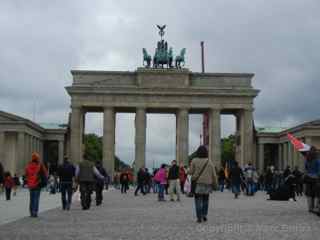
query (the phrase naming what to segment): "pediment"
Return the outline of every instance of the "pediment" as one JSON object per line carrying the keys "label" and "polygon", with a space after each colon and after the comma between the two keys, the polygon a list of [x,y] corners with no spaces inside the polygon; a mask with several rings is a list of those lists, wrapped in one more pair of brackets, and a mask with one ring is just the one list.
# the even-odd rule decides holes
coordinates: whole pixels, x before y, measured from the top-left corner
{"label": "pediment", "polygon": [[14,121],[12,122],[21,121],[25,121],[27,120],[23,118],[13,114],[2,111],[0,111],[0,121]]}

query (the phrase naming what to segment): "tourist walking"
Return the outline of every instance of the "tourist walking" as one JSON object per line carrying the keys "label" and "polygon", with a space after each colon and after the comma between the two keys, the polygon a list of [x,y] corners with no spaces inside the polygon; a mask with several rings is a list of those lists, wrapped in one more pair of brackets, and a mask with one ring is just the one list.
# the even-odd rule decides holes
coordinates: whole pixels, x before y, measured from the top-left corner
{"label": "tourist walking", "polygon": [[167,185],[167,178],[166,165],[164,164],[162,164],[160,169],[155,173],[154,180],[157,183],[158,187],[158,201],[165,201],[164,195],[165,187],[166,183]]}
{"label": "tourist walking", "polygon": [[14,181],[12,177],[10,172],[5,172],[4,177],[4,184],[6,200],[8,201],[11,200],[11,194],[12,190],[14,187]]}
{"label": "tourist walking", "polygon": [[219,188],[220,192],[223,192],[224,191],[225,179],[225,172],[223,168],[221,167],[218,173],[218,178]]}
{"label": "tourist walking", "polygon": [[184,194],[185,194],[184,187],[185,183],[187,179],[187,174],[185,169],[182,163],[180,165],[179,172],[180,188],[181,192]]}
{"label": "tourist walking", "polygon": [[127,172],[125,171],[126,172],[122,172],[120,176],[121,192],[122,193],[127,193],[127,191],[129,188],[129,176]]}
{"label": "tourist walking", "polygon": [[291,174],[291,170],[290,166],[287,166],[283,173],[283,178],[285,179]]}
{"label": "tourist walking", "polygon": [[192,179],[194,187],[193,191],[194,193],[196,214],[197,218],[197,222],[199,223],[203,221],[207,221],[208,208],[209,204],[209,195],[212,191],[217,185],[217,178],[215,168],[212,163],[208,158],[208,152],[206,146],[200,146],[197,150],[196,155],[197,157],[193,159],[191,164],[190,171],[191,176],[192,174]]}
{"label": "tourist walking", "polygon": [[87,160],[86,155],[84,155],[84,158],[76,168],[76,178],[80,186],[81,204],[83,210],[87,210],[90,209],[91,203],[91,195],[93,191],[94,187],[95,180],[95,176],[101,179],[105,179],[104,178],[97,169],[94,165],[94,163]]}
{"label": "tourist walking", "polygon": [[39,205],[41,189],[42,187],[46,186],[47,182],[48,174],[46,167],[40,162],[40,157],[38,153],[34,152],[31,157],[31,161],[27,164],[25,171],[26,180],[30,193],[30,201],[29,205],[30,217],[38,217]]}
{"label": "tourist walking", "polygon": [[145,172],[144,168],[140,168],[137,174],[137,185],[136,189],[134,193],[135,196],[138,196],[138,192],[140,189],[140,192],[144,195],[146,194],[144,190],[145,178]]}
{"label": "tourist walking", "polygon": [[292,173],[294,175],[295,179],[295,189],[297,196],[302,196],[303,190],[303,173],[300,171],[298,166],[297,165]]}
{"label": "tourist walking", "polygon": [[172,163],[171,167],[169,168],[168,177],[169,187],[170,201],[175,201],[174,196],[175,194],[176,196],[176,200],[179,201],[180,201],[180,185],[179,174],[180,170],[176,160],[173,160]]}
{"label": "tourist walking", "polygon": [[63,164],[58,167],[58,175],[60,179],[60,189],[61,193],[62,209],[65,210],[70,210],[70,209],[72,202],[73,186],[75,174],[75,167],[69,162],[67,157],[65,157],[64,160]]}
{"label": "tourist walking", "polygon": [[265,189],[267,193],[268,194],[274,190],[273,186],[274,172],[272,166],[269,166],[265,175]]}
{"label": "tourist walking", "polygon": [[305,187],[305,194],[307,197],[308,210],[315,213],[320,214],[319,202],[320,196],[319,186],[320,166],[320,160],[317,156],[317,153],[315,147],[311,146],[310,151],[306,153],[305,168],[305,175],[304,179]]}
{"label": "tourist walking", "polygon": [[96,194],[96,206],[98,206],[102,204],[103,198],[103,190],[105,183],[105,179],[107,175],[106,171],[102,165],[103,164],[99,161],[97,162],[96,163],[96,167],[99,172],[103,177],[103,179],[99,178],[100,177],[95,176],[96,182],[95,190]]}
{"label": "tourist walking", "polygon": [[14,183],[13,190],[13,196],[16,196],[17,190],[17,189],[21,184],[18,176],[17,175],[16,173],[13,178]]}
{"label": "tourist walking", "polygon": [[251,163],[250,162],[245,170],[245,174],[246,188],[246,192],[248,196],[253,196],[254,194],[254,179],[253,181],[254,175],[254,169]]}
{"label": "tourist walking", "polygon": [[231,168],[229,176],[231,180],[231,185],[232,191],[234,195],[235,198],[239,198],[238,197],[240,193],[240,186],[242,181],[243,175],[242,169],[239,167],[238,162],[235,162],[233,167]]}

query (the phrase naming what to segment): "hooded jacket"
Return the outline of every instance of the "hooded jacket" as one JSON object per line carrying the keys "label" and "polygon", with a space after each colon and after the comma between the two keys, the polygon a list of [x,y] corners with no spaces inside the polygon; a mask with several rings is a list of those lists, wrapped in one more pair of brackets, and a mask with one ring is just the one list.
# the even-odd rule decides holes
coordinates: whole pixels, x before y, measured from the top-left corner
{"label": "hooded jacket", "polygon": [[32,159],[34,160],[30,161],[26,167],[25,172],[27,183],[28,188],[30,189],[34,189],[39,187],[40,181],[40,171],[43,171],[43,175],[44,173],[46,177],[48,177],[48,173],[45,167],[40,163],[38,159]]}

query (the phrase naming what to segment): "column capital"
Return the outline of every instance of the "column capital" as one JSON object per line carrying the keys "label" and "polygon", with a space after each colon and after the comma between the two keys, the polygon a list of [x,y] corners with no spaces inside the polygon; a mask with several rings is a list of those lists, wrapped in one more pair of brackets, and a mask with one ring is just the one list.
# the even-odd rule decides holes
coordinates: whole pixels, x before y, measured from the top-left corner
{"label": "column capital", "polygon": [[252,112],[254,112],[255,108],[254,110],[254,107],[250,106],[243,108],[243,111]]}
{"label": "column capital", "polygon": [[136,113],[138,111],[146,111],[146,107],[142,106],[144,107],[138,107],[134,108],[136,109]]}
{"label": "column capital", "polygon": [[215,107],[210,107],[210,111],[213,112],[219,112],[219,114],[222,110],[222,108],[221,107],[213,106]]}

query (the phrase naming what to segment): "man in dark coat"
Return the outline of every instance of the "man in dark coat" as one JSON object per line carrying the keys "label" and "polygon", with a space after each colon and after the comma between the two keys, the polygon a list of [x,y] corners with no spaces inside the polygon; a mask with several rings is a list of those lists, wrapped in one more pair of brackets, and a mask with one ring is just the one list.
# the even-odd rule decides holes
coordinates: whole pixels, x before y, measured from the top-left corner
{"label": "man in dark coat", "polygon": [[176,193],[177,197],[177,201],[180,201],[180,185],[179,174],[180,170],[176,160],[173,160],[172,163],[171,167],[169,169],[168,177],[169,187],[170,201],[174,201],[174,193]]}
{"label": "man in dark coat", "polygon": [[144,191],[145,177],[145,172],[144,168],[140,168],[137,174],[137,187],[134,194],[136,197],[138,194],[139,189],[144,196],[146,193]]}
{"label": "man in dark coat", "polygon": [[129,181],[129,176],[127,172],[125,171],[126,172],[122,172],[120,176],[121,192],[122,193],[127,193]]}
{"label": "man in dark coat", "polygon": [[240,185],[242,181],[243,175],[243,173],[241,169],[238,165],[238,162],[235,162],[235,166],[231,169],[230,174],[231,183],[232,187],[232,191],[234,194],[235,198],[239,198],[238,197],[240,193]]}
{"label": "man in dark coat", "polygon": [[73,185],[75,174],[75,168],[68,160],[65,156],[63,164],[58,167],[58,171],[57,171],[60,181],[61,198],[62,202],[62,209],[65,210],[70,210],[71,202],[72,201]]}
{"label": "man in dark coat", "polygon": [[95,176],[103,180],[104,178],[97,169],[94,165],[94,163],[86,159],[86,156],[84,156],[84,160],[80,162],[76,169],[76,176],[78,181],[80,185],[81,203],[82,207],[83,210],[87,210],[90,208],[91,202],[91,196],[94,186],[95,180]]}

